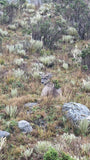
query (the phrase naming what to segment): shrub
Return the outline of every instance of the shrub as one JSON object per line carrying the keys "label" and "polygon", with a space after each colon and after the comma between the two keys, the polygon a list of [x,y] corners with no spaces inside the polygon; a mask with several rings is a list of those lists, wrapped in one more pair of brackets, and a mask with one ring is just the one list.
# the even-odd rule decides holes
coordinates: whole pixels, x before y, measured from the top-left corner
{"label": "shrub", "polygon": [[66,43],[72,43],[74,38],[73,36],[69,35],[63,35],[62,37],[62,41]]}
{"label": "shrub", "polygon": [[88,133],[89,129],[88,128],[90,123],[89,122],[87,119],[84,119],[80,121],[79,126],[79,127],[81,134],[86,135],[84,134]]}
{"label": "shrub", "polygon": [[41,50],[43,46],[43,42],[38,40],[31,39],[30,42],[30,46],[31,44],[30,48],[31,50],[40,51]]}
{"label": "shrub", "polygon": [[14,70],[14,74],[16,78],[22,78],[20,77],[24,75],[24,71],[18,68],[17,70]]}
{"label": "shrub", "polygon": [[77,46],[77,44],[74,49],[73,48],[71,52],[73,56],[73,59],[71,60],[75,60],[75,62],[81,63],[81,51]]}
{"label": "shrub", "polygon": [[83,50],[82,51],[81,57],[84,58],[88,55],[90,55],[90,44],[88,47]]}
{"label": "shrub", "polygon": [[51,142],[47,141],[38,141],[37,146],[36,144],[36,149],[38,152],[45,153],[51,146],[52,148],[52,146]]}
{"label": "shrub", "polygon": [[60,87],[59,81],[57,80],[53,80],[54,86],[56,89],[59,89]]}
{"label": "shrub", "polygon": [[18,92],[16,87],[15,89],[11,89],[11,96],[14,97],[18,95]]}
{"label": "shrub", "polygon": [[57,20],[56,18],[55,21],[52,21],[50,17],[48,18],[43,18],[35,24],[32,26],[32,34],[34,39],[41,39],[42,36],[43,38],[43,44],[49,48],[51,49],[54,48],[54,43],[58,41],[61,37],[61,34],[65,32],[66,28],[67,28],[64,22],[61,22],[61,18],[60,16]]}
{"label": "shrub", "polygon": [[81,146],[82,152],[88,154],[90,151],[90,143],[85,143],[87,144],[82,144]]}
{"label": "shrub", "polygon": [[59,160],[58,153],[57,152],[54,148],[50,148],[44,155],[44,160]]}
{"label": "shrub", "polygon": [[60,3],[56,4],[56,13],[57,15],[62,14],[64,14],[65,17],[73,26],[74,27],[76,28],[81,39],[89,38],[90,34],[89,35],[90,29],[90,22],[89,24],[90,18],[90,10],[88,6],[84,0],[65,0],[61,2],[61,0],[59,0],[57,1]]}
{"label": "shrub", "polygon": [[23,50],[18,49],[17,52],[18,55],[22,56],[26,56],[26,54],[25,50],[21,49]]}
{"label": "shrub", "polygon": [[24,61],[23,58],[18,58],[20,59],[16,59],[15,58],[14,63],[19,66],[22,64],[23,64]]}
{"label": "shrub", "polygon": [[70,136],[68,133],[64,133],[62,136],[62,140],[63,139],[68,143],[70,143],[77,138],[74,134],[70,134]]}
{"label": "shrub", "polygon": [[70,27],[69,29],[68,27],[67,34],[68,34],[72,36],[78,36],[78,32],[77,31],[74,27]]}
{"label": "shrub", "polygon": [[51,56],[53,55],[49,56],[41,57],[40,60],[43,64],[49,67],[53,65],[54,65],[55,60],[55,56]]}
{"label": "shrub", "polygon": [[17,113],[17,106],[6,106],[5,111],[7,115],[11,118],[11,117],[15,118]]}
{"label": "shrub", "polygon": [[89,71],[90,69],[90,45],[87,46],[89,47],[85,46],[87,47],[83,50],[82,51],[81,55],[82,59],[82,69],[87,70]]}
{"label": "shrub", "polygon": [[63,152],[61,154],[61,158],[58,160],[76,160],[72,158],[67,154]]}
{"label": "shrub", "polygon": [[6,137],[2,138],[4,137],[0,138],[0,152],[6,145]]}
{"label": "shrub", "polygon": [[0,27],[0,35],[3,36],[7,36],[8,34],[8,32],[7,31],[3,31]]}
{"label": "shrub", "polygon": [[14,45],[9,45],[11,46],[8,45],[6,46],[9,52],[11,53],[15,51]]}
{"label": "shrub", "polygon": [[0,65],[4,65],[4,60],[2,59],[0,59]]}
{"label": "shrub", "polygon": [[27,160],[31,155],[33,152],[33,148],[28,148],[30,147],[26,148],[26,147],[21,145],[20,147],[21,153],[21,157],[23,157]]}

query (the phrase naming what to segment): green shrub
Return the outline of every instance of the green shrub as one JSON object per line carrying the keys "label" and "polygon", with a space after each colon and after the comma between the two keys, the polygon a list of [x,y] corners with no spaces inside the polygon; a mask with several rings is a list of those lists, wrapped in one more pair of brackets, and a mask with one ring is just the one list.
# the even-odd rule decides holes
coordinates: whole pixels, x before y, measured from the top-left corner
{"label": "green shrub", "polygon": [[82,51],[81,57],[84,58],[88,55],[90,55],[90,44],[88,47],[83,50]]}
{"label": "green shrub", "polygon": [[53,80],[54,86],[56,89],[59,89],[60,87],[59,81],[57,80]]}
{"label": "green shrub", "polygon": [[61,158],[58,160],[76,160],[72,158],[67,154],[63,152],[61,154]]}
{"label": "green shrub", "polygon": [[57,152],[54,148],[50,148],[44,155],[44,160],[59,160],[58,153]]}
{"label": "green shrub", "polygon": [[83,65],[82,67],[84,70],[88,70],[88,66],[87,65]]}
{"label": "green shrub", "polygon": [[0,59],[0,65],[4,65],[4,60],[2,59]]}

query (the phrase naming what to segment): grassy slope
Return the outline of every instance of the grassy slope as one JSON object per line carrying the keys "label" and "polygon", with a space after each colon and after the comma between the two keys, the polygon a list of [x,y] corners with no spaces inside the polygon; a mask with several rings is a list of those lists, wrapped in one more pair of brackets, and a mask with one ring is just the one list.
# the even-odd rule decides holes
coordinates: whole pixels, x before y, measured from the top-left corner
{"label": "grassy slope", "polygon": [[[0,155],[2,160],[5,159],[11,160],[12,159],[19,159],[20,155],[20,145],[28,146],[32,148],[39,140],[49,140],[56,144],[60,143],[61,135],[65,132],[73,133],[73,128],[70,127],[68,122],[64,124],[63,121],[61,110],[62,105],[66,102],[68,102],[72,101],[81,103],[85,105],[89,108],[90,101],[89,97],[89,93],[87,93],[83,90],[82,89],[82,80],[87,77],[86,73],[81,72],[81,67],[76,65],[72,62],[72,58],[70,58],[67,56],[73,45],[67,45],[65,44],[61,45],[59,50],[57,51],[53,51],[53,55],[57,56],[56,57],[56,61],[55,65],[51,68],[45,68],[46,72],[50,72],[54,75],[52,79],[57,79],[59,82],[62,89],[62,96],[57,98],[48,97],[42,98],[40,97],[43,86],[40,82],[40,80],[29,77],[29,79],[17,79],[13,80],[14,82],[10,84],[10,81],[12,77],[11,72],[12,68],[17,68],[17,67],[13,62],[16,57],[20,57],[13,54],[8,53],[6,47],[7,44],[14,44],[15,40],[15,34],[16,36],[17,34],[20,39],[24,39],[24,38],[22,34],[22,29],[18,29],[15,33],[11,31],[8,30],[10,37],[8,38],[4,38],[3,43],[3,55],[0,59],[4,59],[4,65],[2,65],[2,77],[0,80],[0,113],[3,117],[0,121],[0,129],[9,131],[11,134],[10,138],[7,141],[5,148]],[[23,135],[15,125],[14,126],[13,128],[14,132],[12,131],[12,127],[7,125],[7,121],[12,121],[12,123],[19,121],[17,120],[22,120],[22,119],[26,120],[30,122],[34,129],[32,133],[27,135]],[[83,144],[89,142],[89,136],[85,137],[81,137],[83,138],[78,142],[76,140],[72,146],[67,145],[67,147],[63,149],[65,152],[69,152],[71,156],[81,154],[81,156],[83,156],[87,153],[80,153],[80,144]],[[16,105],[18,108],[18,113],[16,118],[14,120],[13,118],[9,119],[6,115],[4,108],[8,105]],[[29,60],[25,59],[26,65],[25,72],[29,72],[27,71],[30,70],[31,64],[32,62],[36,62],[40,55],[39,53],[33,53],[35,54],[28,53]],[[24,104],[28,102],[38,102],[38,106],[34,107],[32,113],[27,115],[27,111],[24,107]],[[16,81],[20,81],[21,87],[17,87],[18,91],[18,96],[13,98],[12,99],[11,94],[12,84],[16,85]],[[63,69],[61,65],[58,63],[57,59],[64,59],[70,65],[68,70],[67,71]],[[38,153],[34,153],[33,156],[33,160],[38,159],[36,160],[40,159],[40,155],[41,157],[43,156]],[[77,43],[81,47],[87,43],[89,43],[85,41],[81,41]],[[40,122],[43,120],[45,123],[45,125],[40,127]],[[8,26],[0,26],[0,27],[5,29]],[[76,84],[72,84],[72,81],[76,82],[74,83]],[[76,146],[78,143],[78,147]]]}

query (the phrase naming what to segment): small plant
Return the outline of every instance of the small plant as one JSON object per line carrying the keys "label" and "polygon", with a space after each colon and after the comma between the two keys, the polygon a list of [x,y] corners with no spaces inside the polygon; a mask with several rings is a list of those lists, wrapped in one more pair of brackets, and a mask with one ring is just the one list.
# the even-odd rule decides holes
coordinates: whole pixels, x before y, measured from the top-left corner
{"label": "small plant", "polygon": [[84,58],[88,55],[90,55],[90,44],[88,47],[83,50],[82,51],[81,57]]}
{"label": "small plant", "polygon": [[7,121],[4,120],[3,122],[5,127],[5,129],[7,132],[11,132],[12,133],[17,125],[17,122],[15,120]]}
{"label": "small plant", "polygon": [[3,31],[0,27],[0,35],[3,36],[7,36],[8,34],[8,32],[7,31]]}
{"label": "small plant", "polygon": [[26,147],[21,145],[20,147],[21,151],[21,157],[27,158],[25,159],[28,160],[28,159],[31,155],[33,152],[33,148],[26,148]]}
{"label": "small plant", "polygon": [[11,117],[15,118],[17,114],[17,106],[6,106],[5,111],[8,117],[9,115],[10,119]]}
{"label": "small plant", "polygon": [[20,78],[24,75],[24,71],[18,68],[17,70],[12,70],[14,71],[14,75],[16,78]]}
{"label": "small plant", "polygon": [[55,56],[51,56],[53,55],[49,56],[41,57],[40,60],[44,65],[49,67],[54,65],[55,61]]}
{"label": "small plant", "polygon": [[50,50],[42,49],[40,52],[41,56],[46,56],[44,55],[49,56],[51,54]]}
{"label": "small plant", "polygon": [[31,50],[40,51],[43,47],[43,42],[38,40],[31,39],[30,42],[31,47],[30,48]]}
{"label": "small plant", "polygon": [[82,67],[84,70],[88,70],[88,66],[87,65],[83,65]]}
{"label": "small plant", "polygon": [[32,70],[34,71],[38,71],[43,69],[44,67],[45,66],[41,63],[35,63],[31,66],[33,67]]}
{"label": "small plant", "polygon": [[90,81],[89,80],[87,81],[83,79],[83,82],[82,87],[84,90],[89,92],[90,90]]}
{"label": "small plant", "polygon": [[0,152],[6,145],[6,137],[2,138],[4,137],[0,138]]}
{"label": "small plant", "polygon": [[73,27],[71,27],[67,29],[67,34],[71,35],[72,36],[77,36],[78,34],[77,30]]}
{"label": "small plant", "polygon": [[44,160],[59,160],[58,153],[57,152],[54,148],[50,148],[44,155]]}
{"label": "small plant", "polygon": [[82,152],[86,154],[90,153],[90,143],[86,143],[86,144],[81,145]]}
{"label": "small plant", "polygon": [[22,64],[23,64],[24,61],[23,58],[18,58],[20,59],[16,59],[15,58],[14,63],[19,66]]}
{"label": "small plant", "polygon": [[77,44],[74,49],[73,48],[71,52],[73,56],[73,57],[72,61],[76,61],[74,62],[78,63],[76,62],[81,63],[82,58],[81,57],[81,51],[77,46]]}
{"label": "small plant", "polygon": [[64,133],[62,136],[62,140],[63,138],[67,143],[71,143],[75,138],[76,140],[76,136],[74,134],[70,134],[70,136],[68,133]]}
{"label": "small plant", "polygon": [[18,92],[16,87],[15,89],[11,89],[11,96],[14,97],[18,95]]}
{"label": "small plant", "polygon": [[51,142],[47,141],[38,141],[37,145],[36,146],[36,150],[39,152],[43,153],[44,152],[45,153],[51,146],[52,148],[52,146]]}
{"label": "small plant", "polygon": [[82,135],[86,135],[87,132],[88,134],[89,128],[89,121],[86,119],[82,120],[81,120],[79,124],[79,128]]}
{"label": "small plant", "polygon": [[38,79],[39,78],[40,80],[40,73],[37,69],[37,71],[34,71],[32,74],[33,78]]}
{"label": "small plant", "polygon": [[56,89],[59,89],[60,87],[59,81],[57,80],[53,80],[54,86]]}
{"label": "small plant", "polygon": [[62,41],[66,43],[72,43],[74,38],[73,36],[69,35],[63,35],[62,37]]}
{"label": "small plant", "polygon": [[0,65],[4,65],[4,60],[2,59],[0,59]]}
{"label": "small plant", "polygon": [[26,54],[25,50],[21,49],[22,50],[18,49],[17,50],[17,54],[21,56],[26,56]]}
{"label": "small plant", "polygon": [[15,49],[14,45],[8,45],[6,46],[9,52],[11,53],[15,51]]}
{"label": "small plant", "polygon": [[6,82],[8,83],[6,84],[12,84],[15,80],[16,79],[12,76],[10,77],[8,77]]}

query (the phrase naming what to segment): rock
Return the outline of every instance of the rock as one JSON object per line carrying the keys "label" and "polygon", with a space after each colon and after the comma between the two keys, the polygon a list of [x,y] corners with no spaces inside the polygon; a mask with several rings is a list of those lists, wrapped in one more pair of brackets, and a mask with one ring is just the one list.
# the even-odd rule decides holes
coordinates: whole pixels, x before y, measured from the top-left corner
{"label": "rock", "polygon": [[62,92],[60,88],[58,89],[55,88],[53,83],[49,83],[46,85],[45,86],[42,91],[41,96],[55,96],[53,97],[59,96],[63,93]]}
{"label": "rock", "polygon": [[25,121],[26,120],[22,120],[18,122],[18,126],[20,130],[22,130],[23,133],[27,133],[32,132],[32,127],[29,122]]}
{"label": "rock", "polygon": [[65,103],[62,108],[63,115],[67,118],[65,119],[68,119],[70,121],[73,126],[78,127],[79,124],[81,120],[88,119],[86,120],[90,121],[90,111],[85,105],[78,103],[72,102],[68,102],[70,103]]}
{"label": "rock", "polygon": [[29,109],[27,113],[32,113],[32,108],[38,104],[36,103],[29,103],[31,102],[24,104],[24,107],[28,109]]}
{"label": "rock", "polygon": [[37,103],[33,103],[32,101],[32,103],[30,102],[28,103],[27,103],[23,106],[27,107],[32,108],[32,107],[37,105]]}
{"label": "rock", "polygon": [[0,138],[3,137],[9,137],[10,135],[10,133],[5,131],[1,131],[0,129]]}

